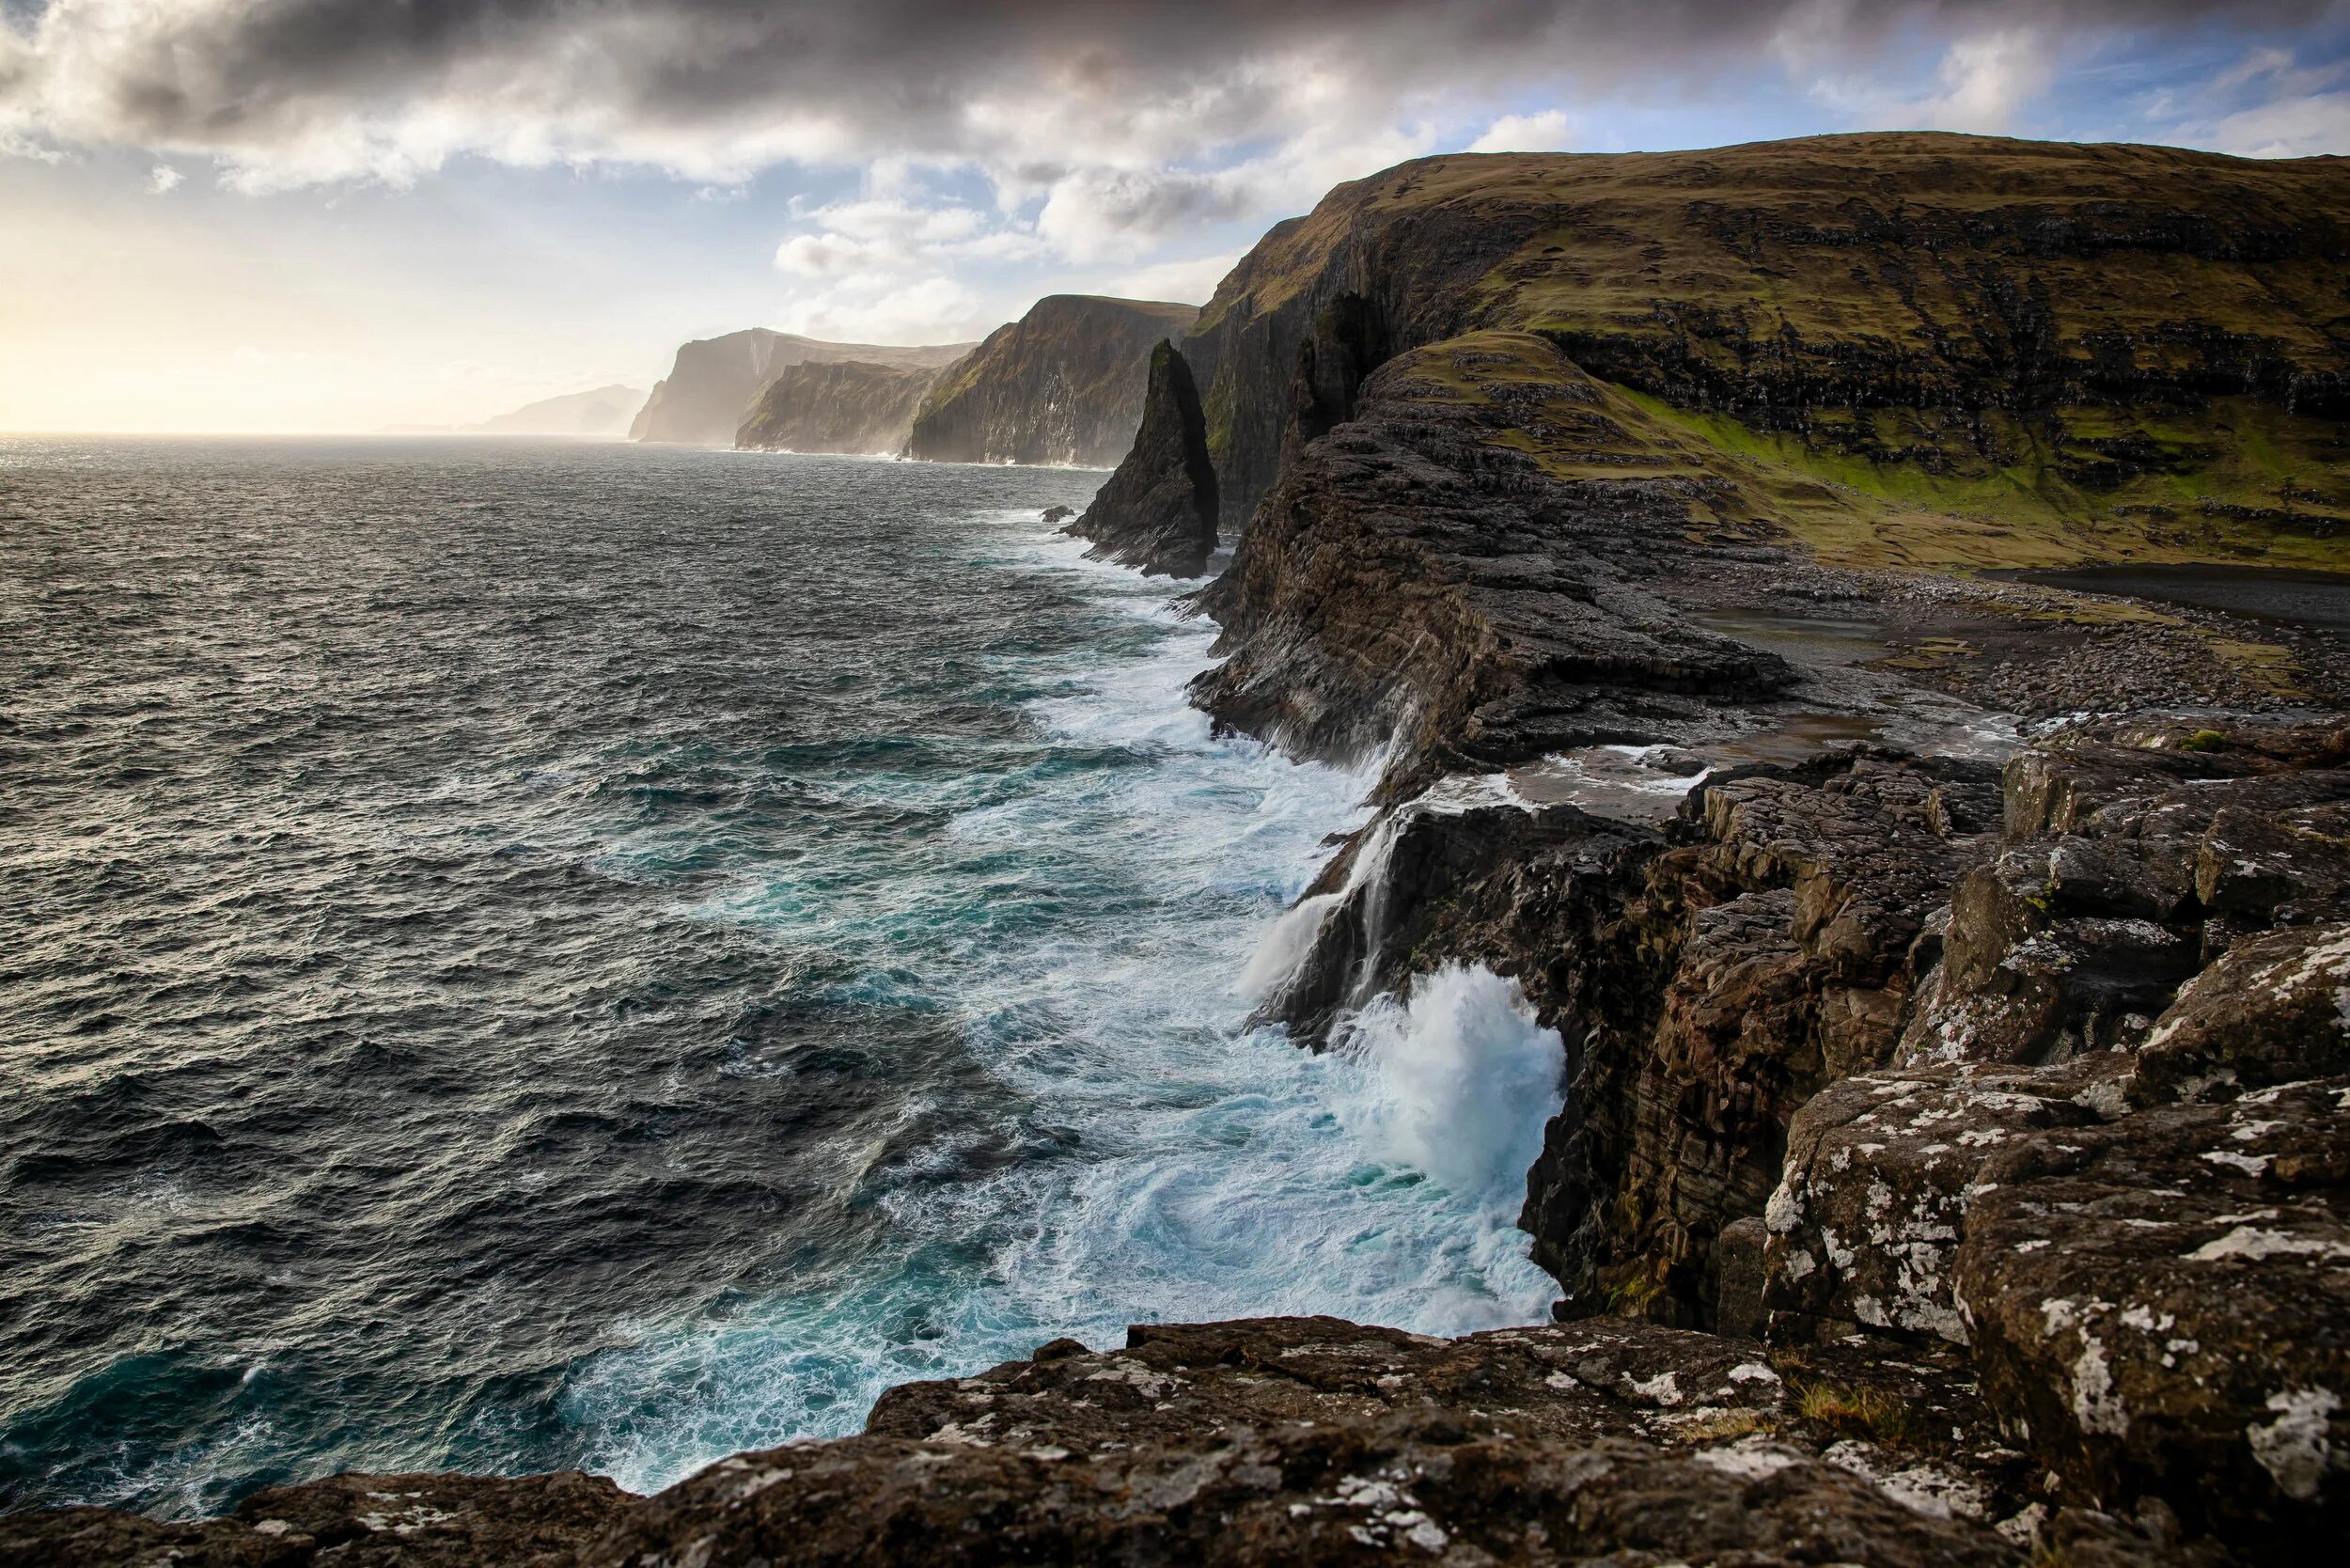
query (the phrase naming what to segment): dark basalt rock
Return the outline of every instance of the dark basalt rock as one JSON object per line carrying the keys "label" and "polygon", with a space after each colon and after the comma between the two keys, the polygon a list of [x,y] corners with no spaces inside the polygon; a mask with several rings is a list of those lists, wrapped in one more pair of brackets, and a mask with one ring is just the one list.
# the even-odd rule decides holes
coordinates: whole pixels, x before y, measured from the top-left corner
{"label": "dark basalt rock", "polygon": [[[1579,912],[1613,901],[1613,886],[1665,842],[1653,828],[1593,817],[1569,806],[1531,811],[1505,806],[1454,810],[1406,805],[1362,831],[1303,896],[1307,914],[1320,907],[1319,922],[1296,966],[1262,1003],[1262,1017],[1286,1025],[1293,1041],[1319,1047],[1328,1042],[1337,1020],[1380,992],[1401,992],[1431,951],[1518,976],[1529,959],[1521,936],[1529,924],[1559,932],[1577,923]],[[1358,856],[1379,855],[1379,873],[1357,875]]]}
{"label": "dark basalt rock", "polygon": [[1298,364],[1292,382],[1290,419],[1282,439],[1282,463],[1289,464],[1310,443],[1355,417],[1357,390],[1373,370],[1390,355],[1375,307],[1360,294],[1349,291],[1337,296],[1316,316],[1311,332],[1298,344]]}
{"label": "dark basalt rock", "polygon": [[312,1564],[382,1568],[565,1568],[640,1501],[603,1478],[560,1472],[512,1480],[444,1474],[346,1475],[257,1493],[227,1518],[192,1522],[162,1522],[94,1507],[0,1516],[0,1568],[113,1568],[169,1564],[184,1568],[309,1568]]}
{"label": "dark basalt rock", "polygon": [[1903,1058],[2046,1061],[2085,1050],[2140,1047],[2186,982],[2239,936],[2270,926],[2350,916],[2350,859],[2340,832],[2350,805],[2350,780],[2329,729],[2203,730],[2205,749],[2181,749],[2163,727],[2107,725],[2059,737],[2021,754],[2006,767],[2006,830],[2018,843],[1968,871],[1956,888],[1940,959],[1905,1029]]}
{"label": "dark basalt rock", "polygon": [[2100,1127],[2037,1135],[1982,1166],[1957,1264],[1957,1286],[1972,1323],[1985,1395],[2007,1425],[2087,1500],[2162,1495],[2190,1526],[2269,1553],[2339,1545],[2350,1517],[2350,1079],[2330,1078],[2252,1091],[2231,1105],[2152,1108]]}
{"label": "dark basalt rock", "polygon": [[1785,1172],[1765,1211],[1768,1238],[1762,1262],[1767,1334],[1776,1341],[1836,1340],[1865,1326],[1968,1343],[1968,1327],[1952,1288],[1955,1255],[1979,1169],[1989,1152],[2039,1130],[2094,1124],[2100,1105],[2118,1107],[2129,1060],[2123,1053],[2106,1053],[2060,1069],[1997,1068],[1975,1064],[1847,1078],[1818,1094],[1798,1111],[1789,1130]]}
{"label": "dark basalt rock", "polygon": [[1062,531],[1094,542],[1088,556],[1136,567],[1147,574],[1199,576],[1218,542],[1215,478],[1208,458],[1199,400],[1188,368],[1171,343],[1163,339],[1152,353],[1141,422],[1131,449],[1083,514]]}
{"label": "dark basalt rock", "polygon": [[[1664,828],[1575,810],[1416,802],[1390,808],[1333,861],[1308,895],[1312,937],[1266,1010],[1309,1043],[1325,1037],[1349,1008],[1449,963],[1478,963],[1512,979],[1567,1045],[1566,1107],[1549,1127],[1521,1222],[1567,1294],[1563,1315],[1607,1312],[1816,1343],[1854,1330],[1966,1341],[1953,1262],[1977,1171],[1988,1154],[2039,1130],[2095,1124],[2186,1091],[2218,1094],[2342,1069],[2342,920],[2262,933],[2259,920],[2295,917],[2310,900],[2215,910],[2196,893],[2206,846],[2245,814],[2313,834],[2350,784],[2335,750],[2280,729],[2203,732],[2231,751],[2174,752],[2108,727],[2057,736],[2008,764],[2005,808],[1988,764],[1856,750],[1795,767],[1752,767],[1705,781]],[[2049,798],[2062,798],[2065,832],[2047,834]],[[2021,842],[1983,829],[2003,822],[2026,829]],[[1787,1222],[1757,1235],[1766,1207]]]}
{"label": "dark basalt rock", "polygon": [[2241,938],[2180,991],[2174,1003],[2159,1017],[2138,1056],[2133,1094],[2142,1102],[2233,1099],[2242,1090],[2350,1072],[2350,924],[2291,928]]}
{"label": "dark basalt rock", "polygon": [[[1783,689],[1794,677],[1778,655],[1687,626],[1642,587],[1664,561],[1686,557],[1689,510],[1708,494],[1701,479],[1561,479],[1495,439],[1519,416],[1508,404],[1465,402],[1451,384],[1458,351],[1426,351],[1387,361],[1355,391],[1352,419],[1301,449],[1244,534],[1231,567],[1197,603],[1221,623],[1227,661],[1194,683],[1194,699],[1226,727],[1271,738],[1296,753],[1350,760],[1395,741],[1388,790],[1418,787],[1441,770],[1519,761],[1572,744],[1654,732],[1661,724]],[[1512,334],[1495,346],[1528,368],[1510,396],[1586,408],[1600,396],[1587,376],[1536,338]],[[1606,421],[1594,418],[1593,439],[1611,440]]]}
{"label": "dark basalt rock", "polygon": [[[1787,1361],[1754,1346],[1639,1324],[1590,1323],[1437,1339],[1317,1318],[1133,1327],[1121,1351],[1097,1353],[1066,1340],[973,1378],[903,1386],[882,1399],[863,1436],[736,1456],[648,1500],[585,1478],[340,1477],[258,1495],[229,1519],[166,1525],[92,1509],[0,1518],[0,1564],[19,1568],[173,1561],[194,1568],[531,1564],[640,1568],[648,1564],[1086,1561],[1279,1563],[1422,1557],[1444,1561],[1982,1564],[2012,1563],[2029,1511],[2027,1466],[1999,1441],[1961,1364],[1931,1350],[1892,1363],[1827,1347]],[[2085,1526],[2130,1540],[2125,1525]]]}
{"label": "dark basalt rock", "polygon": [[1149,356],[1154,344],[1189,327],[1198,314],[1191,305],[1057,294],[1039,300],[1021,320],[1003,326],[946,369],[929,390],[914,417],[906,452],[916,460],[1112,466],[1129,448],[1142,413]]}
{"label": "dark basalt rock", "polygon": [[1861,1560],[1889,1568],[2010,1564],[2013,1547],[1988,1529],[1917,1514],[1851,1471],[1767,1448],[1716,1462],[1624,1441],[1566,1449],[1511,1435],[1487,1418],[1445,1413],[1394,1417],[1340,1431],[1292,1428],[1234,1434],[1212,1452],[1141,1449],[1089,1462],[999,1450],[944,1449],[876,1438],[743,1457],[734,1474],[709,1477],[649,1505],[586,1564],[612,1568],[655,1562],[1002,1564],[1045,1562],[1285,1564],[1430,1560],[1525,1564],[1736,1563],[1742,1568]]}
{"label": "dark basalt rock", "polygon": [[847,361],[835,363],[807,362],[784,368],[761,389],[735,434],[734,445],[741,449],[893,456],[904,447],[917,405],[939,376],[942,367],[899,367]]}
{"label": "dark basalt rock", "polygon": [[[1506,1330],[1447,1341],[1316,1318],[1135,1327],[1122,1353],[1061,1352],[970,1379],[898,1388],[876,1407],[864,1439],[742,1456],[649,1503],[587,1560],[618,1567],[704,1551],[709,1561],[843,1562],[910,1552],[926,1560],[1281,1563],[1425,1558],[1443,1561],[2007,1563],[2016,1548],[1984,1525],[2013,1500],[1998,1463],[1983,1470],[1947,1438],[1897,1458],[1800,1414],[1787,1378],[1753,1347],[1634,1324]],[[1998,1447],[1961,1378],[1946,1368],[1855,1374],[1912,1397],[1990,1452]]]}

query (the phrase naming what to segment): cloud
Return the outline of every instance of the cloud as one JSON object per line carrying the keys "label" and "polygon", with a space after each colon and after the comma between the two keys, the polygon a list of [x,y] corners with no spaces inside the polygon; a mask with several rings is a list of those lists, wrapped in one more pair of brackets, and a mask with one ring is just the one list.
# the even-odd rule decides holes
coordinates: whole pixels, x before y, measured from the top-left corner
{"label": "cloud", "polygon": [[168,194],[182,182],[183,177],[177,169],[167,165],[157,165],[149,172],[148,187],[151,194],[159,196]]}
{"label": "cloud", "polygon": [[2155,118],[2170,119],[2172,133],[2221,151],[2254,157],[2290,157],[2350,150],[2350,60],[2305,66],[2291,53],[2276,47],[2251,49],[2235,66],[2219,74],[2186,102],[2165,98],[2152,107]]}
{"label": "cloud", "polygon": [[[520,165],[660,169],[719,200],[777,165],[863,171],[858,198],[792,212],[773,257],[797,319],[918,331],[980,322],[966,278],[998,267],[1113,269],[1230,243],[1233,231],[1307,209],[1334,184],[1444,148],[1555,149],[1590,121],[1575,105],[1667,83],[1687,92],[1770,63],[1848,123],[1999,130],[2029,123],[2070,49],[2207,24],[2284,26],[2339,13],[2328,0],[1452,0],[1439,8],[1416,0],[1026,0],[1010,7],[959,0],[54,0],[36,8],[0,0],[0,156],[139,148],[176,171],[208,159],[227,188],[256,194],[360,180],[409,184],[462,157]],[[2248,58],[2242,91],[2266,97],[2199,109],[2210,135],[2251,150],[2346,145],[2340,85],[2293,81],[2290,62]],[[1894,89],[1919,59],[1935,64],[1930,83]]]}
{"label": "cloud", "polygon": [[[242,188],[260,190],[357,178],[410,181],[465,153],[523,165],[611,163],[665,168],[697,182],[726,184],[776,164],[950,163],[982,168],[1024,201],[1081,176],[1061,196],[1073,225],[1122,206],[1143,226],[1165,220],[1167,169],[1197,169],[1311,137],[1330,112],[1407,125],[1529,89],[1569,97],[1670,73],[1684,79],[1775,53],[1793,70],[1856,76],[1897,36],[1951,44],[1951,79],[1937,101],[1951,117],[1982,121],[2009,112],[2030,82],[2028,57],[1996,42],[2026,27],[2046,41],[2098,29],[2308,20],[2325,12],[2325,0],[1191,0],[1104,7],[1087,0],[975,7],[963,0],[777,0],[754,8],[728,0],[55,0],[38,10],[0,9],[0,119],[23,135],[218,158]],[[1120,193],[1112,175],[1159,176],[1149,196]],[[1177,196],[1212,205],[1224,195],[1175,183]]]}
{"label": "cloud", "polygon": [[1076,261],[1129,259],[1185,227],[1226,221],[1249,213],[1261,205],[1245,173],[1200,174],[1179,170],[1093,168],[1073,173],[1053,182],[1036,222],[1036,234],[1058,253]]}
{"label": "cloud", "polygon": [[2012,26],[1971,35],[1950,41],[1939,59],[1935,91],[1908,97],[1870,77],[1828,75],[1812,81],[1810,91],[1815,100],[1840,111],[1857,125],[1877,129],[1910,129],[1999,133],[2016,131],[2026,112],[2043,98],[2058,80],[2059,57],[2052,40],[2031,26]]}
{"label": "cloud", "polygon": [[1465,149],[1472,153],[1552,151],[1565,149],[1574,134],[1574,124],[1564,111],[1553,109],[1527,115],[1508,115],[1496,119],[1489,128]]}
{"label": "cloud", "polygon": [[1950,45],[1938,71],[1941,92],[1891,109],[1889,124],[1981,133],[2000,133],[2013,128],[2021,112],[2053,86],[2058,65],[2048,41],[2033,27],[2013,27],[1961,39]]}
{"label": "cloud", "polygon": [[859,274],[916,275],[934,272],[946,264],[1030,259],[1044,255],[1049,247],[1031,231],[1007,225],[1000,215],[957,202],[924,203],[912,194],[871,196],[797,211],[810,229],[785,237],[773,259],[778,270],[796,277],[824,279]]}
{"label": "cloud", "polygon": [[2207,140],[2216,149],[2254,157],[2299,157],[2350,149],[2350,93],[2337,91],[2278,100],[2224,117],[2212,124]]}
{"label": "cloud", "polygon": [[1242,252],[1230,251],[1187,259],[1161,261],[1129,271],[1112,278],[1104,289],[1116,297],[1205,304],[1220,282],[1241,259]]}
{"label": "cloud", "polygon": [[913,279],[859,274],[821,289],[796,293],[785,301],[775,323],[783,330],[829,340],[891,343],[943,343],[977,339],[1003,320],[970,286],[943,274]]}

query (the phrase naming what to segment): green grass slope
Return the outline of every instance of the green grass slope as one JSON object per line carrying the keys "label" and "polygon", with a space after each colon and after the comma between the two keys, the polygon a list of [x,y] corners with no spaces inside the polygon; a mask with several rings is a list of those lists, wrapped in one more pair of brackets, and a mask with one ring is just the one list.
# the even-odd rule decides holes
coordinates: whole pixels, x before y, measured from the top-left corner
{"label": "green grass slope", "polygon": [[2160,148],[2031,143],[1935,133],[1828,136],[1682,154],[1451,156],[1419,161],[1335,190],[1309,216],[1277,227],[1218,289],[1185,348],[1205,377],[1212,442],[1245,489],[1265,483],[1267,405],[1315,314],[1343,291],[1370,299],[1390,353],[1495,328],[1540,334],[1624,396],[1623,408],[1737,466],[1777,524],[1832,557],[1864,563],[1965,567],[2123,559],[2350,565],[2350,160],[2258,162]]}

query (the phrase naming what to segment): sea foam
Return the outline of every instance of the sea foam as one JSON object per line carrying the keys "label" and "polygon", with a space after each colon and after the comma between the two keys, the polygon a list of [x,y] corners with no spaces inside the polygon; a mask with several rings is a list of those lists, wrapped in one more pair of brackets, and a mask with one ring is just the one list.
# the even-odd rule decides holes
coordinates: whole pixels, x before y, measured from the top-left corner
{"label": "sea foam", "polygon": [[[1212,630],[1169,609],[1166,587],[1083,558],[1075,541],[1036,536],[1033,517],[987,519],[975,540],[1009,571],[1073,583],[1114,619],[1095,652],[1024,664],[1020,678],[1046,686],[1026,707],[1054,754],[957,815],[922,886],[870,890],[901,912],[954,907],[873,959],[955,1024],[962,1053],[995,1089],[911,1112],[903,1132],[838,1152],[846,1215],[878,1220],[856,1248],[834,1247],[822,1269],[775,1294],[677,1325],[638,1325],[634,1342],[577,1372],[566,1403],[593,1466],[645,1490],[744,1447],[856,1431],[873,1398],[896,1382],[969,1373],[1062,1335],[1116,1345],[1130,1323],[1321,1312],[1444,1335],[1543,1320],[1558,1292],[1513,1225],[1532,1145],[1557,1098],[1558,1036],[1533,1027],[1509,983],[1478,970],[1436,977],[1403,1002],[1367,1009],[1347,1048],[1315,1055],[1248,1021],[1250,988],[1293,965],[1316,917],[1292,906],[1326,857],[1328,836],[1362,825],[1369,775],[1291,761],[1253,741],[1214,735],[1183,686],[1211,658]],[[1357,876],[1377,876],[1380,857],[1367,844]],[[797,911],[800,901],[766,899],[748,907]]]}
{"label": "sea foam", "polygon": [[1526,1173],[1542,1149],[1544,1125],[1559,1107],[1565,1047],[1558,1031],[1539,1025],[1518,984],[1483,967],[1451,964],[1415,980],[1405,999],[1384,994],[1352,1019],[1339,1049],[1361,1058],[1371,1070],[1364,1090],[1341,1117],[1375,1156],[1417,1168],[1489,1206],[1513,1214],[1524,1196]]}

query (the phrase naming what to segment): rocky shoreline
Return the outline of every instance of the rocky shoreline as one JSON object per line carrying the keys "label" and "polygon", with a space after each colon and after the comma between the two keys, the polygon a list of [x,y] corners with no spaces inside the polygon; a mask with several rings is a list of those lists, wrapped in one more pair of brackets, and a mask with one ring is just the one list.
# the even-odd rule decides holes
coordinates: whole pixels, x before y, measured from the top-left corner
{"label": "rocky shoreline", "polygon": [[[2101,321],[2066,338],[2047,282],[2103,268],[2113,289],[2066,307],[2105,310],[2149,255],[2308,281],[2339,261],[2328,221],[2293,217],[2293,179],[2144,149],[2033,153],[2007,207],[1913,211],[1985,146],[1951,138],[1846,138],[1898,219],[1866,206],[1823,143],[1768,150],[1787,204],[1741,215],[1705,157],[1586,164],[1433,159],[1350,187],[1265,239],[1152,372],[1138,441],[1078,528],[1106,557],[1192,572],[1231,534],[1231,564],[1190,602],[1222,629],[1192,698],[1221,726],[1308,758],[1380,760],[1375,819],[1340,847],[1292,918],[1297,959],[1262,1005],[1305,1047],[1343,1046],[1356,1011],[1462,965],[1506,980],[1566,1045],[1566,1100],[1529,1174],[1522,1225],[1564,1294],[1556,1323],[1444,1341],[1316,1318],[1134,1327],[1122,1350],[1058,1342],[979,1376],[893,1389],[856,1437],[733,1457],[650,1499],[588,1478],[344,1477],[256,1495],[227,1520],[165,1524],[92,1509],[0,1518],[0,1563],[713,1564],[1330,1561],[2193,1565],[2289,1561],[2350,1533],[2350,658],[2340,632],[1954,572],[1952,558],[2016,554],[2007,524],[1904,512],[1692,433],[1712,410],[1943,476],[2057,437],[2076,473],[2117,488],[2153,483],[2146,447],[2093,434],[2129,409],[2269,397],[2311,450],[2336,450],[2342,373],[2296,317],[2260,342],[2208,323],[2119,343]],[[1593,315],[1563,225],[1616,244],[1640,213],[1660,258],[1791,252],[1849,306],[1761,348],[1747,318],[1670,305]],[[2132,503],[2047,524],[2076,559],[2126,525],[2135,548],[2186,552],[2186,525]],[[1891,290],[1940,354],[1818,336]],[[2228,504],[2208,515],[2301,550],[2333,523]],[[2117,202],[2174,179],[2182,212]],[[1886,453],[1897,395],[1921,446]]]}
{"label": "rocky shoreline", "polygon": [[[1531,1173],[1524,1225],[1567,1292],[1557,1325],[1439,1341],[1323,1319],[1136,1326],[1122,1352],[1060,1341],[979,1377],[901,1387],[875,1407],[864,1436],[736,1457],[649,1499],[591,1478],[344,1477],[257,1494],[227,1519],[167,1524],[90,1508],[0,1519],[0,1563],[737,1563],[1330,1560],[2186,1564],[2276,1561],[2340,1536],[2348,1488],[2339,1392],[2350,1376],[2350,725],[2264,715],[2073,720],[2017,743],[2003,760],[1845,740],[1783,761],[1737,760],[1783,713],[1882,698],[1847,662],[1715,654],[1722,687],[1671,686],[1640,738],[1586,745],[1596,765],[1543,804],[1541,769],[1483,772],[1508,756],[1454,730],[1390,748],[1389,807],[1332,860],[1317,930],[1267,1010],[1308,1043],[1342,1038],[1350,1007],[1464,962],[1510,977],[1568,1043],[1569,1097]],[[1636,603],[1718,611],[1740,593],[1715,577],[1696,595],[1652,575]],[[1607,734],[1653,693],[1634,682],[1603,695]],[[1535,743],[1572,761],[1578,737],[1546,718]],[[1627,603],[1605,586],[1568,596],[1582,608]]]}

